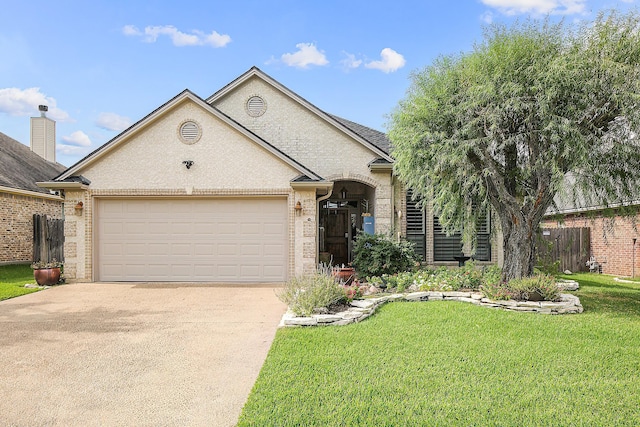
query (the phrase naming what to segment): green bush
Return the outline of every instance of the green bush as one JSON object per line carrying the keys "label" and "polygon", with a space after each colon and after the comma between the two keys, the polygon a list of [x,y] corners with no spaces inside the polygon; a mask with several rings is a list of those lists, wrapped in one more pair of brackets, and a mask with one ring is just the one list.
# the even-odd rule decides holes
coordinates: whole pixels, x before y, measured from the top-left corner
{"label": "green bush", "polygon": [[489,266],[484,267],[482,271],[482,285],[500,285],[502,282],[502,269],[498,265],[494,264]]}
{"label": "green bush", "polygon": [[397,292],[403,292],[412,285],[416,285],[421,291],[456,291],[462,289],[479,289],[481,285],[487,281],[499,283],[501,274],[500,268],[496,266],[492,266],[481,269],[477,268],[473,262],[469,262],[462,268],[451,269],[446,267],[430,268],[425,268],[407,272],[403,272],[393,275],[371,276],[367,278],[367,282],[379,287],[383,284],[389,289],[393,289]]}
{"label": "green bush", "polygon": [[387,236],[379,234],[372,235],[360,233],[356,239],[353,251],[354,257],[352,264],[356,271],[360,277],[391,275],[412,269],[417,260],[412,243],[404,240],[398,242]]}
{"label": "green bush", "polygon": [[519,279],[515,279],[508,282],[507,287],[512,293],[514,299],[523,300],[529,299],[529,293],[538,292],[545,301],[554,301],[559,300],[560,292],[557,286],[555,277],[551,275],[546,275],[540,274],[535,276]]}
{"label": "green bush", "polygon": [[498,280],[493,279],[485,282],[480,288],[484,296],[490,299],[497,300],[515,299],[518,300],[528,300],[530,297],[530,293],[538,292],[544,301],[557,301],[560,297],[560,292],[557,286],[555,277],[551,275],[538,274],[534,276],[512,280],[505,284]]}
{"label": "green bush", "polygon": [[316,273],[316,274],[304,276],[298,278],[290,279],[285,285],[283,289],[278,292],[279,299],[289,306],[290,309],[298,316],[310,316],[317,308],[327,307],[345,300],[346,296],[344,288],[332,277],[326,274]]}
{"label": "green bush", "polygon": [[508,300],[512,299],[512,294],[508,287],[500,282],[488,282],[481,285],[480,290],[484,297],[497,301],[498,300]]}

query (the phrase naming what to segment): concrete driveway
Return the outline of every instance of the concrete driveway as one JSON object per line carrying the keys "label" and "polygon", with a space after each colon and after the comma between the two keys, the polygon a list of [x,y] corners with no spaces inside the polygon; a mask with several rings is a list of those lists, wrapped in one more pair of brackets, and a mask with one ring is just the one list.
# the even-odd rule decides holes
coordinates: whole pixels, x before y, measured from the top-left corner
{"label": "concrete driveway", "polygon": [[226,426],[235,424],[267,354],[280,319],[287,307],[277,299],[273,286],[232,287],[192,284],[115,284],[102,283],[65,285],[0,302],[0,424],[11,426]]}

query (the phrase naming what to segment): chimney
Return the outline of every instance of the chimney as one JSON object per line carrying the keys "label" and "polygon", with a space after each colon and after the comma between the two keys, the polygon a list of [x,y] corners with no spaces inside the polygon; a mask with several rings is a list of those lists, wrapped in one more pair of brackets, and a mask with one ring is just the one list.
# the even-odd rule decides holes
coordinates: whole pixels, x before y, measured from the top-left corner
{"label": "chimney", "polygon": [[31,117],[31,128],[30,147],[32,151],[48,161],[56,163],[55,142],[55,128],[56,122],[46,117],[46,113],[49,108],[45,105],[39,105],[40,117]]}

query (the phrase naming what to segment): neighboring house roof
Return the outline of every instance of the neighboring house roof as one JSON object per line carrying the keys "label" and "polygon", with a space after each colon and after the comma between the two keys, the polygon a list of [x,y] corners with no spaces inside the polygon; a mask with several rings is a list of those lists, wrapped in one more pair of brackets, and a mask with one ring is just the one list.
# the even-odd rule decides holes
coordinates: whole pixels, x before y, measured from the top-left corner
{"label": "neighboring house roof", "polygon": [[222,88],[206,99],[207,103],[212,104],[223,97],[234,89],[253,77],[258,77],[289,97],[338,129],[347,134],[389,162],[394,162],[389,153],[389,141],[383,133],[374,130],[358,124],[327,113],[317,107],[299,95],[277,81],[255,66]]}
{"label": "neighboring house roof", "polygon": [[58,175],[66,169],[63,165],[56,163],[50,162],[31,151],[29,147],[0,132],[0,186],[23,190],[49,194],[49,190],[37,186],[36,182],[49,180]]}
{"label": "neighboring house roof", "polygon": [[626,197],[620,194],[605,206],[597,196],[597,189],[591,187],[588,191],[588,194],[579,194],[575,201],[572,196],[575,180],[570,172],[566,176],[562,188],[554,197],[554,205],[550,206],[545,215],[547,216],[586,213],[588,212],[599,211],[610,208],[616,208],[640,205],[640,189],[633,193],[631,197]]}
{"label": "neighboring house roof", "polygon": [[185,90],[106,143],[82,159],[62,173],[55,177],[55,181],[64,181],[76,175],[84,167],[101,157],[127,138],[131,134],[135,133],[144,128],[156,118],[169,109],[186,99],[189,99],[210,112],[220,119],[246,136],[297,170],[302,174],[307,176],[316,181],[324,181],[321,177],[297,161],[286,154],[219,110],[206,102],[188,89]]}

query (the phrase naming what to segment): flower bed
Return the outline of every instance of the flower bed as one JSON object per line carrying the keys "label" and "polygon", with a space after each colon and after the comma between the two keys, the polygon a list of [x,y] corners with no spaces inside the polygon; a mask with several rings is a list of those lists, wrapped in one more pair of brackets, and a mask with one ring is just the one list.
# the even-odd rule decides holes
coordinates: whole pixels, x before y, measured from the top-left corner
{"label": "flower bed", "polygon": [[457,301],[470,303],[481,306],[513,311],[528,312],[534,312],[542,314],[577,314],[583,312],[583,308],[578,297],[570,294],[560,294],[560,301],[539,301],[493,300],[486,298],[479,292],[471,292],[449,291],[442,292],[432,291],[422,291],[403,294],[395,294],[360,300],[350,301],[349,308],[344,311],[333,314],[314,314],[309,316],[297,317],[290,311],[286,312],[281,321],[279,327],[296,326],[341,326],[361,321],[372,315],[378,307],[387,302],[402,301]]}

